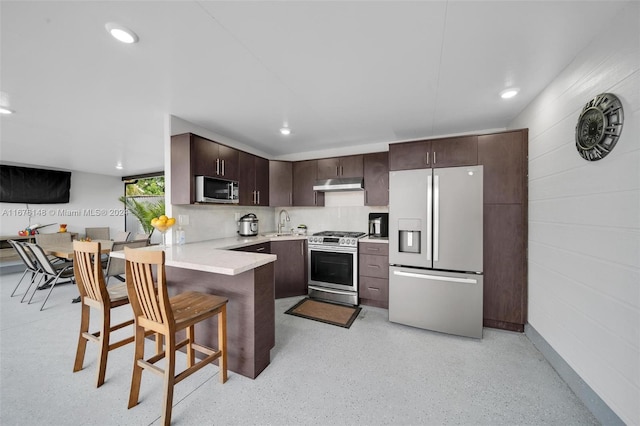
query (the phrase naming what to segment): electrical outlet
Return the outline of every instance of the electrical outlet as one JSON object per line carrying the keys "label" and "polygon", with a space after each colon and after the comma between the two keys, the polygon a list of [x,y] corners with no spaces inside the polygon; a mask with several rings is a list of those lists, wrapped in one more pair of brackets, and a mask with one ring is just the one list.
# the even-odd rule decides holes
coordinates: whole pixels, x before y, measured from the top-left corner
{"label": "electrical outlet", "polygon": [[237,212],[233,214],[235,215],[235,220],[237,223],[240,219],[241,215],[242,214]]}
{"label": "electrical outlet", "polygon": [[187,215],[178,215],[178,224],[181,226],[185,226],[189,225],[189,216]]}

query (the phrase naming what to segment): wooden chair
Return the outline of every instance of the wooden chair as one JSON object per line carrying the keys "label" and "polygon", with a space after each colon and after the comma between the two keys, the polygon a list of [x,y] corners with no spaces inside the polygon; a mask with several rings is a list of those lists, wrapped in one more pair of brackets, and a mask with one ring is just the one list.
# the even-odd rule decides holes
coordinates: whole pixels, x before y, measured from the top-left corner
{"label": "wooden chair", "polygon": [[[220,380],[223,384],[227,379],[226,314],[228,298],[190,291],[169,298],[165,275],[165,253],[161,251],[136,250],[125,247],[126,279],[128,293],[134,313],[135,325],[135,349],[134,362],[128,408],[138,405],[142,371],[147,369],[164,377],[164,395],[162,421],[163,425],[170,425],[171,417],[174,385],[215,360],[219,360]],[[217,315],[218,333],[218,350],[195,343],[194,324]],[[148,359],[144,358],[144,334],[145,330],[151,330],[163,336],[165,341],[165,351]],[[185,346],[187,347],[187,369],[175,375],[176,351]],[[186,339],[176,343],[176,332],[186,329]],[[166,357],[165,370],[153,365],[158,361]],[[195,351],[207,356],[195,363]],[[157,275],[155,282],[152,274],[155,269]]]}
{"label": "wooden chair", "polygon": [[[104,384],[108,352],[134,341],[133,335],[110,344],[110,333],[133,324],[133,319],[111,326],[111,309],[128,304],[129,301],[125,282],[107,287],[105,282],[100,260],[101,246],[100,242],[88,242],[74,241],[73,245],[74,253],[74,273],[77,286],[80,293],[81,311],[81,323],[73,372],[80,371],[83,367],[87,341],[91,341],[99,344],[97,378],[96,388]],[[91,307],[101,312],[102,322],[100,332],[89,333]]]}

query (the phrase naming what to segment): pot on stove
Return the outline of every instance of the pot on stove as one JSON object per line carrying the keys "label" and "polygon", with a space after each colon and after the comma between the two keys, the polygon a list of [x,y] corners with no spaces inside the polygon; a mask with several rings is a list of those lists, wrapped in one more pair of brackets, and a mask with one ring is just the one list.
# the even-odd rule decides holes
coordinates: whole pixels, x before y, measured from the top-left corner
{"label": "pot on stove", "polygon": [[257,217],[254,213],[250,213],[241,217],[238,223],[238,231],[239,235],[244,236],[254,236],[258,235],[258,223],[259,221]]}

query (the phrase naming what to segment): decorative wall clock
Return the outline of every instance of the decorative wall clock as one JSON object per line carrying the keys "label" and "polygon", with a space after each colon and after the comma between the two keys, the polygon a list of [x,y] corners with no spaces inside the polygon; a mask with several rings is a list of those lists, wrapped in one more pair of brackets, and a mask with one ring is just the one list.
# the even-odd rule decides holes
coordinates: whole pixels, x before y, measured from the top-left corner
{"label": "decorative wall clock", "polygon": [[579,153],[585,160],[592,161],[596,161],[602,159],[612,151],[616,144],[620,136],[623,125],[623,108],[619,99],[614,95],[610,93],[603,93],[598,95],[590,101],[586,103],[579,117],[575,131],[576,147]]}

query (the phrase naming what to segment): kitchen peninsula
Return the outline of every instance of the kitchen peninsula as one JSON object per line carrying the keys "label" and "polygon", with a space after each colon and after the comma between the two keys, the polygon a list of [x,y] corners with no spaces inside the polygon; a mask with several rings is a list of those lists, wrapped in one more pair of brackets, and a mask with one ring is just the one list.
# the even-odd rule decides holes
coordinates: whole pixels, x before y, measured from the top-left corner
{"label": "kitchen peninsula", "polygon": [[[274,267],[275,255],[226,250],[255,243],[256,239],[231,238],[221,240],[207,241],[167,247],[165,251],[165,264],[167,285],[171,295],[190,290],[219,295],[228,298],[227,318],[228,369],[236,373],[254,379],[270,364],[270,350],[275,346],[274,277]],[[213,318],[196,327],[199,338],[205,345],[217,346],[217,321]],[[124,252],[111,252],[112,257],[124,258]],[[159,250],[159,246],[148,246],[142,250]]]}

